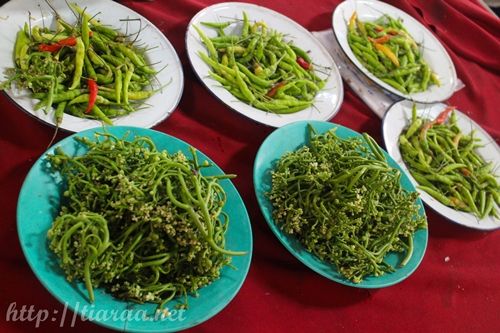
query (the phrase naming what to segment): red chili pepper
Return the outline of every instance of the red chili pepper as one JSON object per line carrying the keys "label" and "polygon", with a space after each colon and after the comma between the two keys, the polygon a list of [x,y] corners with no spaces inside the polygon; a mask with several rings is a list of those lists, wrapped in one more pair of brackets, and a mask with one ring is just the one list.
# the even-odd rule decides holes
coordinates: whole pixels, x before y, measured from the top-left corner
{"label": "red chili pepper", "polygon": [[53,53],[58,51],[64,46],[75,46],[76,44],[76,37],[72,36],[71,37],[65,38],[55,43],[51,44],[41,44],[38,46],[38,50],[43,52],[49,52]]}
{"label": "red chili pepper", "polygon": [[93,32],[91,29],[89,32],[89,37],[92,38],[94,33]]}
{"label": "red chili pepper", "polygon": [[306,60],[301,57],[297,57],[296,60],[297,63],[303,68],[307,70],[309,70],[311,68],[311,64],[306,61]]}
{"label": "red chili pepper", "polygon": [[87,82],[88,87],[89,91],[89,99],[87,108],[85,112],[86,114],[90,113],[93,107],[94,107],[98,92],[98,87],[97,82],[91,79],[88,79]]}
{"label": "red chili pepper", "polygon": [[378,25],[374,27],[374,29],[376,32],[380,32],[384,30],[385,29],[381,26],[378,26]]}
{"label": "red chili pepper", "polygon": [[281,81],[276,84],[267,92],[266,96],[271,97],[271,98],[275,96],[278,90],[286,84],[286,81]]}
{"label": "red chili pepper", "polygon": [[471,175],[471,171],[469,169],[465,168],[461,168],[460,170],[463,175],[467,177]]}
{"label": "red chili pepper", "polygon": [[440,124],[444,123],[447,119],[449,115],[455,108],[455,106],[447,106],[444,111],[442,111],[434,121],[435,124]]}
{"label": "red chili pepper", "polygon": [[445,122],[449,115],[455,108],[455,106],[447,106],[444,111],[441,112],[435,120],[426,122],[422,127],[422,128],[419,135],[424,136],[431,127],[436,124],[441,124]]}

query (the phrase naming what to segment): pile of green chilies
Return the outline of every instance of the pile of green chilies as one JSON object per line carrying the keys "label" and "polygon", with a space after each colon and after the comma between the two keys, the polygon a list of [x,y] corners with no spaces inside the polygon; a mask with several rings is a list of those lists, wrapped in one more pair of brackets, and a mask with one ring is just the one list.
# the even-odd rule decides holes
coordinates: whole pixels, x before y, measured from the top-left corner
{"label": "pile of green chilies", "polygon": [[267,27],[266,23],[262,21],[251,23],[244,11],[240,34],[226,34],[224,30],[240,21],[230,21],[218,23],[210,22],[202,22],[204,26],[217,30],[218,37],[209,38],[199,26],[193,25],[207,49],[208,55],[203,52],[198,53],[202,60],[208,64],[212,70],[208,74],[240,100],[254,107],[267,112],[282,114],[297,112],[312,106],[315,95],[324,87],[325,81],[316,75],[312,61],[307,52],[292,44],[285,41],[282,34]]}
{"label": "pile of green chilies", "polygon": [[151,79],[156,72],[147,63],[144,57],[145,49],[139,48],[125,36],[100,22],[74,3],[69,6],[78,18],[75,25],[69,24],[55,12],[57,29],[53,31],[38,26],[30,27],[27,23],[17,34],[14,51],[15,68],[8,70],[7,80],[1,84],[0,89],[8,89],[14,81],[19,87],[31,89],[33,97],[41,101],[35,105],[35,111],[43,107],[47,114],[54,107],[54,121],[57,125],[61,123],[64,113],[83,118],[98,119],[107,124],[112,124],[111,118],[128,114],[136,110],[140,101],[151,96],[158,91],[146,88],[153,85]]}
{"label": "pile of green chilies", "polygon": [[225,249],[225,236],[229,223],[229,217],[223,210],[226,200],[226,196],[219,180],[233,177],[229,175],[204,176],[202,169],[209,166],[208,162],[199,164],[195,150],[190,149],[193,156],[190,160],[180,152],[172,155],[164,151],[158,151],[148,137],[136,137],[129,141],[102,132],[93,140],[85,137],[76,139],[90,149],[84,155],[72,157],[57,147],[54,154],[47,157],[53,169],[61,174],[65,187],[60,211],[48,233],[50,249],[56,254],[68,280],[80,280],[85,282],[90,302],[94,300],[94,288],[103,287],[118,298],[138,302],[155,302],[161,308],[176,296],[186,296],[220,277],[221,268],[229,264],[232,255],[246,254]]}
{"label": "pile of green chilies", "polygon": [[273,208],[273,218],[277,225],[286,233],[295,236],[307,249],[319,258],[335,265],[342,276],[358,284],[368,275],[380,276],[395,269],[383,260],[390,251],[405,253],[399,265],[404,266],[411,258],[413,251],[413,233],[420,228],[426,228],[426,218],[419,215],[419,207],[416,203],[418,193],[405,191],[400,184],[400,171],[389,166],[380,148],[369,135],[341,139],[335,133],[334,129],[318,136],[310,126],[310,142],[305,146],[282,156],[277,162],[272,171],[272,188],[269,195]]}
{"label": "pile of green chilies", "polygon": [[487,163],[475,150],[483,144],[474,135],[474,131],[464,135],[457,125],[457,120],[453,107],[447,107],[436,119],[432,120],[418,117],[416,111],[416,105],[414,105],[411,122],[399,137],[399,146],[403,159],[411,174],[419,184],[419,188],[423,190],[443,204],[458,210],[472,213],[480,219],[490,216],[499,217],[495,205],[500,205],[500,187],[492,171],[494,167],[493,162]]}
{"label": "pile of green chilies", "polygon": [[348,22],[348,43],[353,53],[365,68],[381,80],[404,94],[408,94],[426,91],[431,84],[440,85],[440,80],[424,60],[417,44],[399,20],[393,18],[388,15],[384,15],[373,22],[362,22],[358,18],[355,11]]}

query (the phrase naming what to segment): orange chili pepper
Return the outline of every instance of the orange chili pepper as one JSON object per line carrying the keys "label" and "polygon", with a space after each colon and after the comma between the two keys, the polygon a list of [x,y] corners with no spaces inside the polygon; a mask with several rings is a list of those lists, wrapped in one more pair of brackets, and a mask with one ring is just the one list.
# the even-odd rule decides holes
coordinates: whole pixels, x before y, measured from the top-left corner
{"label": "orange chili pepper", "polygon": [[390,28],[386,30],[387,34],[394,36],[399,34],[399,31],[392,28]]}
{"label": "orange chili pepper", "polygon": [[445,122],[449,115],[455,108],[455,106],[447,106],[438,116],[434,121],[435,124],[441,124]]}
{"label": "orange chili pepper", "polygon": [[397,67],[401,66],[397,57],[392,51],[390,48],[382,44],[373,41],[373,43],[376,49],[380,51]]}
{"label": "orange chili pepper", "polygon": [[469,169],[465,168],[461,168],[460,170],[463,175],[467,177],[471,175],[471,171]]}

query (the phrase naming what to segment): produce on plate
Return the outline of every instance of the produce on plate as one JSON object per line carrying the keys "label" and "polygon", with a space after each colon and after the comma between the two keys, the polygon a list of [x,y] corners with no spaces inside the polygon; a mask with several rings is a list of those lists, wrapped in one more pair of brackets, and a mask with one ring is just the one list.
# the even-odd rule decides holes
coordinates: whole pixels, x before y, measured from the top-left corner
{"label": "produce on plate", "polygon": [[147,137],[136,137],[129,141],[101,132],[94,140],[77,136],[76,141],[89,148],[83,156],[68,156],[59,148],[47,158],[52,168],[59,173],[65,186],[60,210],[47,234],[50,248],[59,259],[59,263],[69,281],[77,280],[85,283],[90,302],[94,301],[94,288],[101,287],[118,298],[138,302],[157,302],[160,308],[175,297],[196,293],[198,289],[218,279],[223,267],[230,264],[232,255],[242,255],[246,253],[225,249],[225,234],[229,225],[229,216],[223,211],[227,196],[220,184],[220,180],[234,177],[230,175],[203,176],[203,169],[211,165],[206,161],[199,163],[195,150],[191,148],[192,157],[188,158],[181,151],[174,154],[157,150],[153,142]]}
{"label": "produce on plate", "polygon": [[141,102],[159,91],[152,88],[155,71],[147,63],[145,56],[146,48],[137,46],[136,42],[138,35],[126,36],[92,17],[83,9],[72,3],[70,7],[78,18],[74,25],[67,22],[54,10],[56,30],[45,27],[25,25],[17,34],[14,50],[15,67],[6,71],[7,79],[1,84],[0,89],[9,89],[14,82],[18,87],[30,89],[33,97],[40,100],[35,106],[35,110],[42,109],[47,113],[54,107],[54,121],[56,125],[61,124],[64,113],[83,118],[97,119],[112,125],[112,119],[136,111]]}
{"label": "produce on plate", "polygon": [[[241,22],[235,20],[217,23],[211,22],[201,22],[204,27],[217,30],[217,37],[209,38],[200,27],[193,25],[207,49],[208,54],[200,51],[199,56],[211,69],[209,75],[240,100],[254,107],[264,111],[281,114],[294,113],[312,106],[314,102],[314,96],[325,86],[325,80],[319,77],[317,67],[307,52],[290,42],[285,41],[283,34],[268,28],[266,22],[260,21],[252,23],[244,11]],[[236,25],[240,25],[240,29],[236,29]]]}
{"label": "produce on plate", "polygon": [[359,20],[355,11],[348,22],[348,43],[355,56],[367,70],[387,84],[404,94],[408,94],[426,91],[432,85],[440,85],[439,78],[425,61],[419,46],[405,28],[400,20],[384,15],[372,22]]}
{"label": "produce on plate", "polygon": [[417,192],[408,192],[401,187],[400,180],[401,172],[389,165],[380,147],[366,133],[362,137],[339,138],[335,133],[335,128],[319,136],[310,125],[310,144],[282,156],[276,164],[272,172],[272,188],[269,195],[273,208],[273,219],[284,232],[297,238],[307,249],[319,258],[335,265],[340,274],[354,283],[358,283],[368,276],[380,276],[396,269],[384,261],[384,257],[390,252],[402,252],[402,258],[399,265],[403,266],[410,260],[413,250],[413,234],[417,229],[426,228],[426,218],[419,214],[419,206],[416,201],[418,196]]}
{"label": "produce on plate", "polygon": [[500,186],[493,171],[495,165],[491,162],[485,162],[475,149],[487,144],[474,137],[474,130],[467,134],[463,133],[458,126],[454,107],[448,106],[433,120],[418,117],[416,111],[416,105],[413,105],[411,122],[399,137],[399,146],[403,160],[414,178],[419,184],[418,188],[424,191],[443,204],[458,210],[469,212],[482,219],[488,216],[499,217],[496,206],[500,204]]}

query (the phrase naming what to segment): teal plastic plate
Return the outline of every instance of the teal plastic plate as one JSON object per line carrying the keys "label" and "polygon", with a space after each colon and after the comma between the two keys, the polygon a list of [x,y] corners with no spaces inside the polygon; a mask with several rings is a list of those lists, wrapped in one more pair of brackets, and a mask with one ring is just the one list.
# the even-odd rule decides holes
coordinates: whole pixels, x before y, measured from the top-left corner
{"label": "teal plastic plate", "polygon": [[[189,144],[166,134],[148,129],[132,127],[107,127],[106,129],[98,128],[87,130],[73,135],[61,141],[42,155],[35,163],[26,178],[19,195],[17,211],[17,224],[20,243],[28,262],[36,276],[52,295],[74,312],[80,314],[84,313],[87,319],[103,326],[122,331],[147,332],[172,332],[195,326],[209,319],[223,309],[234,297],[242,285],[250,266],[252,251],[252,233],[248,214],[245,206],[238,192],[230,180],[222,180],[221,184],[227,195],[227,202],[223,210],[230,216],[230,223],[226,237],[226,245],[228,249],[247,251],[248,255],[233,257],[232,264],[236,269],[226,266],[221,272],[221,277],[209,285],[199,290],[199,297],[188,297],[189,308],[183,311],[175,310],[176,300],[167,303],[171,315],[164,318],[155,314],[156,304],[139,304],[116,299],[99,287],[95,292],[95,303],[89,304],[87,297],[87,293],[83,283],[69,283],[59,267],[57,259],[49,249],[46,234],[59,210],[59,205],[62,189],[60,175],[49,170],[46,155],[53,152],[55,147],[61,147],[67,154],[80,155],[85,154],[86,148],[75,140],[75,137],[93,137],[94,133],[106,131],[122,138],[128,132],[128,139],[137,136],[149,136],[155,143],[158,149],[174,153],[180,150],[189,157]],[[206,160],[212,163],[211,167],[204,169],[204,174],[220,174],[224,172],[202,153],[197,152],[200,162]]]}
{"label": "teal plastic plate", "polygon": [[[403,280],[413,273],[422,261],[428,241],[428,229],[419,229],[414,235],[414,252],[409,262],[403,267],[397,266],[401,259],[400,254],[390,253],[383,259],[397,269],[393,272],[378,277],[372,276],[367,277],[360,283],[354,283],[344,278],[337,270],[334,265],[321,260],[306,250],[296,238],[285,233],[277,226],[272,217],[272,206],[266,195],[271,189],[271,172],[281,156],[288,152],[294,151],[307,143],[308,139],[308,132],[307,125],[311,124],[318,133],[323,133],[332,128],[337,127],[336,133],[339,137],[344,138],[360,136],[360,134],[348,128],[330,122],[314,121],[302,121],[287,125],[276,130],[269,135],[260,147],[255,160],[253,177],[256,196],[262,212],[270,228],[281,242],[294,256],[311,269],[327,278],[345,285],[361,288],[380,288],[393,285]],[[409,191],[416,191],[408,177],[395,161],[384,151],[390,165],[400,170],[402,174],[401,181],[402,187]],[[425,213],[422,202],[418,198],[419,212],[424,217]]]}

